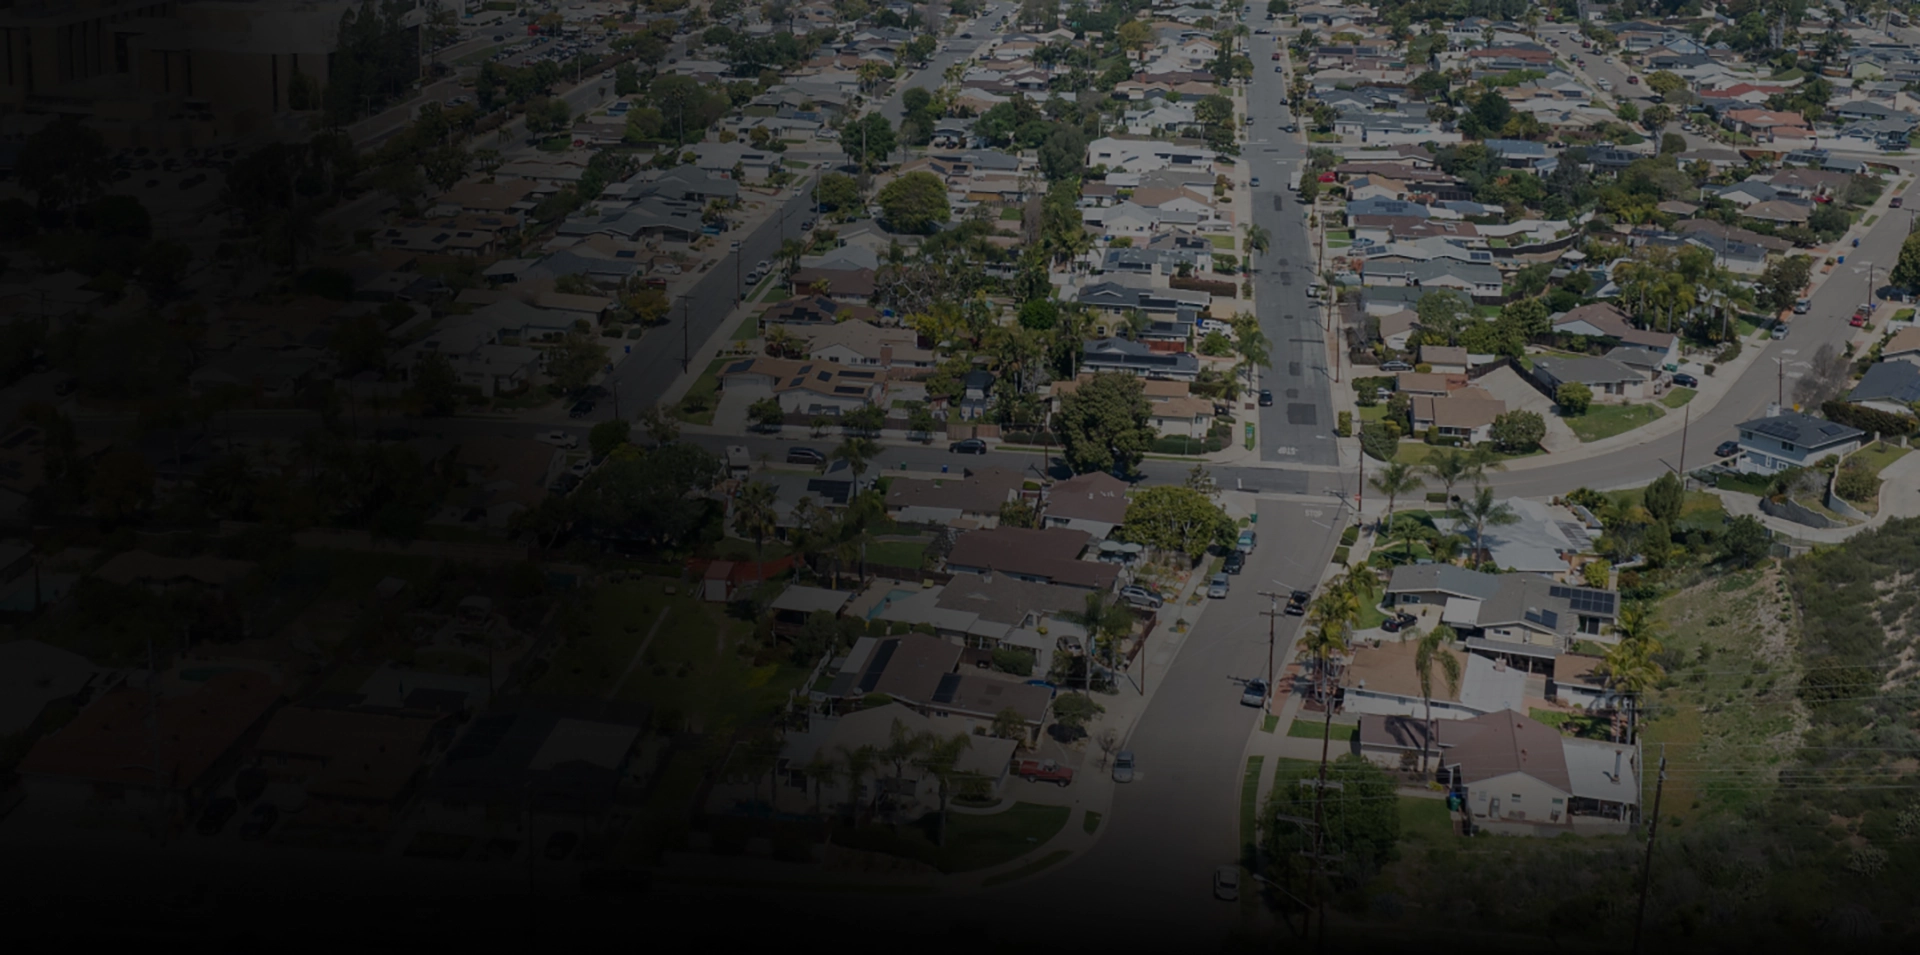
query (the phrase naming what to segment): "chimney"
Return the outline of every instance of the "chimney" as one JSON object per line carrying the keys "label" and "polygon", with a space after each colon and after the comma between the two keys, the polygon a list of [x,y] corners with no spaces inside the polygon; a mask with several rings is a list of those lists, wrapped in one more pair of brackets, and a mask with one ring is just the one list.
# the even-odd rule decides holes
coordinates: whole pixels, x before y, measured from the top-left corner
{"label": "chimney", "polygon": [[1616,749],[1615,756],[1615,761],[1613,773],[1613,780],[1617,783],[1621,777],[1622,761],[1623,754],[1621,750]]}

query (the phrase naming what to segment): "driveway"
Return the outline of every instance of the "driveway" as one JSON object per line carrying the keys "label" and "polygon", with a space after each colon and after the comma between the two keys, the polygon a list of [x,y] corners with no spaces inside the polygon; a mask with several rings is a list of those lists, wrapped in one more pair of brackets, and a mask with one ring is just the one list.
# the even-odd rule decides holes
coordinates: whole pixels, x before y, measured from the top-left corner
{"label": "driveway", "polygon": [[1527,381],[1513,367],[1505,367],[1488,374],[1474,383],[1507,404],[1509,410],[1528,410],[1540,414],[1547,425],[1542,445],[1548,452],[1559,452],[1579,447],[1581,443],[1560,417],[1554,412],[1554,403]]}

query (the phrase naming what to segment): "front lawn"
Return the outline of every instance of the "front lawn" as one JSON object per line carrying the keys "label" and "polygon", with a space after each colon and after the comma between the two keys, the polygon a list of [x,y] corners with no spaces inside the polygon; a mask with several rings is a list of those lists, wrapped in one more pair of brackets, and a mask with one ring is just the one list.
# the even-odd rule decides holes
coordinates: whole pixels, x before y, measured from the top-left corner
{"label": "front lawn", "polygon": [[1237,244],[1234,236],[1226,234],[1210,234],[1208,238],[1216,249],[1230,252],[1237,249]]}
{"label": "front lawn", "polygon": [[1385,404],[1376,404],[1372,406],[1365,406],[1357,408],[1357,416],[1361,423],[1384,420],[1387,416],[1388,410]]}
{"label": "front lawn", "polygon": [[[1413,465],[1424,465],[1432,455],[1440,450],[1439,446],[1426,444],[1419,441],[1401,441],[1393,461]],[[1503,461],[1511,459],[1528,457],[1543,453],[1542,449],[1536,449],[1519,454],[1500,452],[1495,454],[1495,460]]]}
{"label": "front lawn", "polygon": [[1657,404],[1644,403],[1619,405],[1592,404],[1585,414],[1577,416],[1563,416],[1563,420],[1582,442],[1593,442],[1624,433],[1663,417],[1664,413]]}
{"label": "front lawn", "polygon": [[1694,398],[1697,392],[1694,388],[1677,387],[1672,389],[1661,399],[1661,403],[1667,408],[1676,409],[1685,405]]}
{"label": "front lawn", "polygon": [[926,542],[882,541],[872,543],[867,546],[865,560],[870,563],[897,567],[918,568],[922,566],[927,545]]}
{"label": "front lawn", "polygon": [[916,822],[898,827],[874,823],[857,829],[836,825],[832,838],[836,846],[884,853],[923,862],[947,874],[980,870],[1011,861],[1050,841],[1067,823],[1073,811],[1070,807],[1017,803],[1005,811],[989,815],[948,814],[946,846],[936,843],[939,813],[931,813]]}
{"label": "front lawn", "polygon": [[1445,800],[1428,798],[1402,796],[1397,801],[1400,819],[1400,836],[1403,841],[1421,841],[1441,843],[1450,841],[1459,834]]}
{"label": "front lawn", "polygon": [[1319,740],[1328,735],[1333,741],[1344,742],[1351,740],[1357,730],[1357,726],[1337,723],[1329,725],[1322,719],[1297,718],[1290,724],[1288,733],[1289,737]]}
{"label": "front lawn", "polygon": [[718,375],[729,359],[715,359],[699,376],[679,403],[674,406],[673,413],[676,418],[693,424],[712,425],[718,399],[719,384]]}

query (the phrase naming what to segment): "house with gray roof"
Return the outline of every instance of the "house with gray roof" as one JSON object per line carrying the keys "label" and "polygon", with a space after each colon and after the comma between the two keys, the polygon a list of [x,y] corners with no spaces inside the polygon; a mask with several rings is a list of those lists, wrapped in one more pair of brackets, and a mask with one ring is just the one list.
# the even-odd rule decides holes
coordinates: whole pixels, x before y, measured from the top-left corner
{"label": "house with gray roof", "polygon": [[1859,448],[1867,436],[1860,429],[1795,412],[1786,412],[1774,407],[1769,415],[1741,423],[1737,427],[1740,456],[1731,466],[1753,473],[1768,474],[1793,468],[1808,467],[1828,455],[1843,455]]}
{"label": "house with gray roof", "polygon": [[1847,401],[1893,414],[1913,415],[1912,405],[1920,400],[1920,366],[1904,360],[1879,362],[1869,367],[1857,386],[1848,394]]}
{"label": "house with gray roof", "polygon": [[1119,372],[1141,377],[1188,381],[1197,380],[1200,360],[1189,352],[1157,352],[1144,344],[1117,338],[1105,338],[1084,344],[1081,369],[1088,372]]}
{"label": "house with gray roof", "polygon": [[1458,261],[1450,258],[1416,261],[1368,258],[1364,262],[1360,277],[1365,285],[1413,286],[1423,290],[1454,289],[1475,297],[1499,297],[1503,289],[1503,281],[1499,270],[1491,264]]}
{"label": "house with gray roof", "polygon": [[1560,385],[1566,383],[1581,383],[1591,388],[1594,403],[1621,404],[1649,398],[1649,381],[1645,372],[1606,358],[1576,357],[1572,358],[1540,358],[1535,361],[1531,377],[1548,396],[1555,395]]}

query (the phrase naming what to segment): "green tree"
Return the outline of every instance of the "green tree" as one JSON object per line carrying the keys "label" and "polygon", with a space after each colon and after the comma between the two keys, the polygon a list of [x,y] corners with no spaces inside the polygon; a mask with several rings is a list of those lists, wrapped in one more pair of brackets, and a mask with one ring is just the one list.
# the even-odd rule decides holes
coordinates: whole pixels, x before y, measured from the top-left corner
{"label": "green tree", "polygon": [[858,182],[851,176],[838,173],[828,173],[821,176],[817,184],[817,193],[819,205],[826,211],[845,214],[858,211],[862,205],[861,191]]}
{"label": "green tree", "polygon": [[1485,551],[1484,532],[1486,526],[1504,526],[1516,523],[1520,518],[1510,505],[1497,499],[1491,487],[1480,485],[1472,497],[1465,499],[1461,506],[1461,515],[1473,528],[1473,543],[1476,550]]}
{"label": "green tree", "polygon": [[1254,371],[1270,362],[1269,342],[1256,317],[1248,313],[1238,313],[1233,318],[1231,324],[1235,334],[1235,349],[1242,358],[1241,367],[1245,374],[1248,388],[1252,388]]}
{"label": "green tree", "polygon": [[1123,373],[1102,372],[1092,376],[1073,393],[1064,397],[1053,428],[1060,437],[1067,463],[1075,473],[1117,470],[1130,473],[1154,442],[1157,435],[1150,422],[1151,410],[1140,379]]}
{"label": "green tree", "polygon": [[785,418],[785,411],[777,398],[770,396],[753,401],[748,408],[748,418],[762,429],[773,430],[783,426]]}
{"label": "green tree", "polygon": [[1416,303],[1416,311],[1424,342],[1431,335],[1444,338],[1448,346],[1456,345],[1464,322],[1470,314],[1469,303],[1458,293],[1451,290],[1437,290],[1425,293]]}
{"label": "green tree", "polygon": [[[1360,755],[1347,754],[1318,768],[1293,762],[1277,770],[1273,786],[1258,819],[1263,856],[1276,866],[1275,878],[1283,885],[1298,885],[1313,877],[1312,864],[1305,856],[1320,845],[1298,820],[1317,819],[1325,832],[1334,835],[1338,851],[1344,856],[1343,871],[1378,872],[1381,866],[1397,857],[1401,826],[1397,784],[1392,776]],[[1315,777],[1323,773],[1330,786],[1322,792],[1314,785]],[[1290,894],[1303,895],[1304,891],[1290,890]]]}
{"label": "green tree", "polygon": [[1513,452],[1525,452],[1536,448],[1545,435],[1546,429],[1544,419],[1538,413],[1524,410],[1514,410],[1499,415],[1492,424],[1491,435],[1494,444],[1502,450]]}
{"label": "green tree", "polygon": [[1586,413],[1592,401],[1592,392],[1590,387],[1580,382],[1563,382],[1556,390],[1555,395],[1556,401],[1563,416],[1580,416]]}
{"label": "green tree", "polygon": [[1909,289],[1920,288],[1920,231],[1907,237],[1903,243],[1896,262],[1889,276],[1889,281],[1896,286]]}
{"label": "green tree", "polygon": [[930,233],[949,220],[951,215],[945,182],[930,172],[915,171],[899,176],[880,191],[877,199],[888,225],[900,231],[912,233]]}
{"label": "green tree", "polygon": [[1687,84],[1685,80],[1672,72],[1663,70],[1650,73],[1645,80],[1645,85],[1654,92],[1664,97],[1669,96],[1675,92],[1686,88]]}
{"label": "green tree", "polygon": [[756,558],[764,557],[764,539],[773,533],[776,521],[777,491],[772,485],[763,481],[750,481],[741,487],[733,501],[733,528],[736,534],[754,541]]}
{"label": "green tree", "polygon": [[1643,505],[1654,520],[1671,524],[1679,518],[1683,503],[1683,489],[1680,481],[1672,472],[1663,474],[1648,486],[1643,495]]}
{"label": "green tree", "polygon": [[923,440],[929,440],[938,423],[931,409],[924,403],[916,402],[909,411],[908,418],[908,431],[923,436]]}
{"label": "green tree", "polygon": [[1060,312],[1058,304],[1050,298],[1033,298],[1023,303],[1018,313],[1018,321],[1022,327],[1041,332],[1052,331],[1059,322]]}
{"label": "green tree", "polygon": [[606,363],[607,349],[585,334],[574,332],[568,334],[549,350],[546,363],[548,376],[561,388],[569,393],[576,392],[586,386],[592,378]]}
{"label": "green tree", "polygon": [[872,112],[849,123],[840,133],[840,142],[847,157],[864,171],[871,172],[883,167],[897,145],[896,133],[885,116],[877,112]]}
{"label": "green tree", "polygon": [[426,414],[440,416],[451,415],[457,406],[459,379],[446,355],[430,353],[419,360],[412,372],[412,389]]}
{"label": "green tree", "polygon": [[59,215],[74,207],[94,200],[102,195],[114,172],[112,155],[100,133],[82,123],[77,116],[64,115],[28,137],[21,145],[15,169],[21,185],[34,193],[43,214]]}
{"label": "green tree", "polygon": [[329,348],[334,354],[344,376],[350,376],[366,370],[382,370],[390,343],[383,323],[377,314],[367,313],[339,320],[328,341]]}
{"label": "green tree", "polygon": [[841,419],[843,425],[866,437],[872,437],[882,430],[885,424],[886,416],[885,409],[877,405],[865,404],[843,415]]}
{"label": "green tree", "polygon": [[844,461],[857,479],[863,474],[881,450],[879,444],[870,438],[855,435],[845,438],[832,454],[833,459]]}
{"label": "green tree", "polygon": [[1384,420],[1366,421],[1361,428],[1359,437],[1362,450],[1366,455],[1382,462],[1392,461],[1398,452],[1399,439]]}
{"label": "green tree", "polygon": [[[1793,307],[1812,277],[1812,259],[1803,253],[1789,256],[1770,259],[1759,279],[1761,304],[1774,311],[1782,311]],[[1911,237],[1901,249],[1899,263],[1906,263],[1909,258],[1909,250],[1915,246]],[[1895,285],[1900,284],[1900,264],[1896,263],[1892,280]],[[1914,271],[1913,275],[1920,279],[1920,271]],[[1920,257],[1920,250],[1913,254]]]}
{"label": "green tree", "polygon": [[1231,545],[1236,537],[1236,525],[1206,493],[1186,486],[1154,485],[1137,491],[1127,503],[1124,522],[1119,530],[1121,539],[1161,550],[1185,554],[1191,560],[1198,560],[1211,545]]}
{"label": "green tree", "polygon": [[1104,707],[1086,694],[1062,694],[1053,702],[1053,713],[1055,722],[1070,739],[1084,734],[1086,724],[1104,713]]}
{"label": "green tree", "polygon": [[950,797],[957,786],[966,780],[977,777],[973,773],[959,769],[960,759],[970,747],[970,737],[964,733],[942,736],[929,732],[922,737],[916,763],[923,771],[935,778],[938,792],[938,825],[936,845],[946,846],[947,821]]}
{"label": "green tree", "polygon": [[603,459],[612,454],[614,450],[627,443],[631,432],[631,422],[625,419],[615,418],[597,423],[590,431],[588,443],[591,453],[595,459]]}
{"label": "green tree", "polygon": [[1723,555],[1737,566],[1748,567],[1765,558],[1771,550],[1771,534],[1763,524],[1750,515],[1742,515],[1731,522],[1721,540]]}

